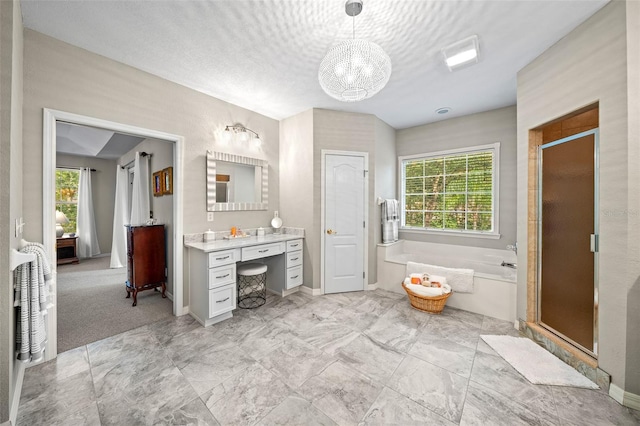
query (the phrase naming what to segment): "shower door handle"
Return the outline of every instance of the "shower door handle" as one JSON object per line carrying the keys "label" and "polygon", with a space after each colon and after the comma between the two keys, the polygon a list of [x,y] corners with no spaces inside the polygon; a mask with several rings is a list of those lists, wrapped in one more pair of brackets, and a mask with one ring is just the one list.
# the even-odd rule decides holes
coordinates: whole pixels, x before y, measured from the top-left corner
{"label": "shower door handle", "polygon": [[590,251],[594,253],[598,252],[599,250],[599,239],[597,234],[590,234]]}

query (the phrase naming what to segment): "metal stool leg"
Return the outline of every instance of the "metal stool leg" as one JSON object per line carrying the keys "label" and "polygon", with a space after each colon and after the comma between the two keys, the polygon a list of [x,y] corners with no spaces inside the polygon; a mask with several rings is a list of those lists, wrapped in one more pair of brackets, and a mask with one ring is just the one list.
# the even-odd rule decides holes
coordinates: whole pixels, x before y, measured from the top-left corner
{"label": "metal stool leg", "polygon": [[265,304],[266,300],[266,273],[254,275],[238,275],[238,284],[237,307],[244,309],[251,309],[259,307]]}

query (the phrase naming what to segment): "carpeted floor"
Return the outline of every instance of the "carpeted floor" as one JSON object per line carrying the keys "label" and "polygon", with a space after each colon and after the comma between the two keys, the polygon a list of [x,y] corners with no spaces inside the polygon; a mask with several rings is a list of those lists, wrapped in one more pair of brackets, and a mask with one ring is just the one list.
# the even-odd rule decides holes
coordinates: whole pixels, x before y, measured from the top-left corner
{"label": "carpeted floor", "polygon": [[126,299],[125,283],[127,273],[126,268],[109,269],[109,257],[90,259],[83,259],[79,265],[62,265],[58,266],[57,317],[57,336],[58,354],[93,342],[172,316],[172,302],[167,298],[162,300],[160,292],[150,290],[138,293],[138,305],[132,308],[132,298]]}

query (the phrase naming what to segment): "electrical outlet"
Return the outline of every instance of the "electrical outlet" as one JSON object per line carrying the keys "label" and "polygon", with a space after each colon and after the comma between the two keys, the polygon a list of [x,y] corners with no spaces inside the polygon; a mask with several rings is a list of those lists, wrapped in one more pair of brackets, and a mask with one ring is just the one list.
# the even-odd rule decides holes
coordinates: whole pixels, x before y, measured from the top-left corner
{"label": "electrical outlet", "polygon": [[207,221],[212,222],[210,221],[214,221],[214,216],[213,212],[207,212]]}

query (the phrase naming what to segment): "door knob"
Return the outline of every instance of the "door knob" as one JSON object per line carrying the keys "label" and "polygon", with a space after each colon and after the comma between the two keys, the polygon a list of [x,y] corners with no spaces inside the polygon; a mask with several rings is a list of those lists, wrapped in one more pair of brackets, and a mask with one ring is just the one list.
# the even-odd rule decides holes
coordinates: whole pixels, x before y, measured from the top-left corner
{"label": "door knob", "polygon": [[335,234],[337,234],[337,232],[332,230],[333,229],[327,229],[326,233],[330,235]]}

